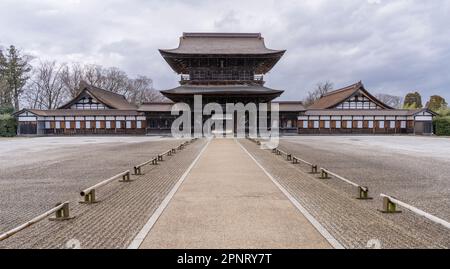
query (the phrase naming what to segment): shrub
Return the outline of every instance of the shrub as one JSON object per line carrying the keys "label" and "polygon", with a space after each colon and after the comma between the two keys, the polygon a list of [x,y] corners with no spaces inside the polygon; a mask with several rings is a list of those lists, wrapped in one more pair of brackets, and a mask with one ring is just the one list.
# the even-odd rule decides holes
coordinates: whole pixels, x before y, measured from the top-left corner
{"label": "shrub", "polygon": [[450,136],[450,116],[439,116],[434,119],[433,123],[435,130],[435,134],[441,136]]}
{"label": "shrub", "polygon": [[16,121],[15,117],[12,116],[8,114],[0,114],[0,137],[11,137],[16,135],[17,122]]}
{"label": "shrub", "polygon": [[13,114],[14,112],[14,108],[12,107],[8,107],[0,106],[0,114]]}

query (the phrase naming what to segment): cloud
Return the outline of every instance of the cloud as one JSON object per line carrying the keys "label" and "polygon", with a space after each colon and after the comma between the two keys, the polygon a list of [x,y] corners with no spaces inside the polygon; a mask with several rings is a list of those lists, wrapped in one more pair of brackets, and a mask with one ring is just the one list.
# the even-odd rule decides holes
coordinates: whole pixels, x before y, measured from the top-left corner
{"label": "cloud", "polygon": [[28,52],[40,57],[62,61],[75,61],[120,67],[132,75],[143,74],[154,78],[156,88],[164,89],[176,86],[178,79],[159,54],[157,48],[175,48],[178,44],[178,39],[182,32],[196,31],[261,32],[269,48],[287,49],[286,55],[266,77],[268,86],[285,90],[282,99],[288,100],[301,99],[318,81],[331,80],[338,87],[363,80],[368,88],[374,92],[383,92],[403,95],[409,91],[418,89],[426,96],[439,93],[450,100],[450,95],[446,87],[450,84],[449,67],[450,57],[449,2],[444,0],[427,1],[411,0],[394,0],[390,1],[372,0],[351,0],[333,1],[329,0],[245,1],[145,1],[141,0],[125,1],[114,0],[106,1],[59,1],[55,0],[33,1],[21,1],[3,0],[0,4],[0,25],[7,26],[0,29],[0,45],[14,44]]}

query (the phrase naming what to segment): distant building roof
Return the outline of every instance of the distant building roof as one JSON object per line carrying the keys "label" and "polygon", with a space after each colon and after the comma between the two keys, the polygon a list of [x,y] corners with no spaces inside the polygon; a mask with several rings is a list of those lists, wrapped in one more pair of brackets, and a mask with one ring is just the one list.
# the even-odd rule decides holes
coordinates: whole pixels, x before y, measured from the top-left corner
{"label": "distant building roof", "polygon": [[264,39],[260,33],[183,33],[178,48],[172,49],[159,49],[160,53],[173,70],[179,74],[188,74],[190,68],[189,59],[207,56],[210,57],[231,58],[236,57],[240,58],[245,57],[257,60],[255,71],[260,74],[265,74],[271,70],[284,54],[286,50],[277,50],[269,49],[265,46]]}
{"label": "distant building roof", "polygon": [[65,109],[45,110],[29,109],[25,109],[20,112],[16,114],[20,114],[24,111],[28,111],[38,116],[135,116],[141,115],[143,114],[135,110],[129,110],[107,109],[92,110],[76,109]]}
{"label": "distant building roof", "polygon": [[303,114],[309,116],[412,116],[425,111],[435,115],[435,113],[427,109],[417,109],[413,110],[399,109],[372,109],[374,110],[368,109],[309,109]]}
{"label": "distant building roof", "polygon": [[228,97],[237,96],[256,96],[265,97],[269,98],[269,101],[280,96],[284,91],[278,90],[273,89],[258,85],[183,85],[172,89],[166,90],[161,91],[162,94],[173,101],[179,101],[177,97],[192,97],[195,95],[214,96],[223,95]]}
{"label": "distant building roof", "polygon": [[160,91],[164,94],[170,93],[168,94],[228,94],[232,95],[255,94],[280,94],[284,92],[280,90],[276,90],[262,86],[256,85],[216,85],[184,85],[172,89]]}
{"label": "distant building roof", "polygon": [[273,101],[270,103],[275,104],[279,104],[279,111],[282,112],[299,112],[304,111],[306,110],[303,104],[303,102],[299,101]]}
{"label": "distant building roof", "polygon": [[[157,102],[153,103],[145,103],[140,106],[138,110],[138,111],[143,112],[171,112],[172,106],[176,103],[160,102]],[[279,104],[279,111],[282,112],[300,112],[305,111],[305,109],[301,102],[297,101],[278,101],[274,102],[270,102],[273,104],[274,103]]]}
{"label": "distant building roof", "polygon": [[260,33],[183,33],[183,35],[180,39],[179,47],[175,49],[161,49],[161,53],[190,54],[212,54],[216,55],[239,54],[248,54],[252,55],[265,54],[275,54],[284,53],[286,50],[275,50],[269,49],[265,46],[264,39]]}
{"label": "distant building roof", "polygon": [[156,102],[154,103],[144,103],[139,106],[138,111],[143,112],[170,112],[172,107],[175,104],[172,102]]}
{"label": "distant building roof", "polygon": [[133,104],[129,103],[126,98],[122,95],[90,85],[83,81],[80,84],[80,91],[78,95],[67,103],[60,107],[59,109],[68,109],[81,98],[87,93],[108,107],[112,109],[131,110],[138,108]]}
{"label": "distant building roof", "polygon": [[382,102],[368,92],[364,87],[363,82],[359,82],[354,84],[328,93],[324,95],[318,100],[313,104],[308,107],[308,109],[330,109],[335,107],[353,96],[359,92],[362,92],[365,96],[378,105],[384,109],[393,109]]}

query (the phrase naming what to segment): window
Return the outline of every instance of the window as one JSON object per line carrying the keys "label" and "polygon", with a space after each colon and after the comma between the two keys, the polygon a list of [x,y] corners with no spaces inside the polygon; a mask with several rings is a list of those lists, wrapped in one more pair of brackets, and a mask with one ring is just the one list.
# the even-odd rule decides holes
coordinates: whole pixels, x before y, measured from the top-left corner
{"label": "window", "polygon": [[379,128],[384,129],[385,127],[385,122],[383,121],[379,121]]}
{"label": "window", "polygon": [[121,121],[116,121],[116,129],[121,129],[122,128],[121,125]]}
{"label": "window", "polygon": [[309,121],[305,120],[303,122],[303,127],[304,129],[308,129],[308,122]]}
{"label": "window", "polygon": [[60,121],[56,121],[55,123],[55,127],[56,129],[60,129],[61,128],[61,124]]}
{"label": "window", "polygon": [[101,128],[101,122],[100,121],[96,121],[96,128],[99,129]]}
{"label": "window", "polygon": [[368,121],[368,128],[373,128],[373,121]]}
{"label": "window", "polygon": [[131,129],[131,121],[126,121],[126,127],[127,129]]}
{"label": "window", "polygon": [[106,127],[107,129],[111,129],[111,121],[106,121]]}
{"label": "window", "polygon": [[140,121],[135,122],[137,123],[137,128],[140,128],[138,129],[142,128],[142,122]]}
{"label": "window", "polygon": [[91,122],[90,121],[86,121],[85,123],[86,127],[86,129],[90,129],[91,127]]}
{"label": "window", "polygon": [[357,127],[358,129],[362,129],[363,127],[363,121],[357,121]]}
{"label": "window", "polygon": [[46,121],[45,124],[45,129],[50,129],[51,127],[51,125],[49,121]]}
{"label": "window", "polygon": [[330,121],[325,121],[324,123],[324,127],[329,129],[330,127]]}
{"label": "window", "polygon": [[66,121],[65,123],[65,127],[66,129],[70,129],[70,121]]}
{"label": "window", "polygon": [[347,129],[351,129],[352,127],[352,121],[350,120],[347,121],[347,126],[346,127]]}
{"label": "window", "polygon": [[336,121],[336,129],[340,129],[341,127],[341,121]]}
{"label": "window", "polygon": [[393,129],[395,128],[395,121],[390,121],[390,128]]}
{"label": "window", "polygon": [[76,121],[75,125],[76,129],[80,129],[81,127],[80,121]]}
{"label": "window", "polygon": [[315,129],[319,128],[319,121],[314,121],[313,124],[313,126]]}
{"label": "window", "polygon": [[401,121],[401,128],[404,129],[406,128],[406,121]]}

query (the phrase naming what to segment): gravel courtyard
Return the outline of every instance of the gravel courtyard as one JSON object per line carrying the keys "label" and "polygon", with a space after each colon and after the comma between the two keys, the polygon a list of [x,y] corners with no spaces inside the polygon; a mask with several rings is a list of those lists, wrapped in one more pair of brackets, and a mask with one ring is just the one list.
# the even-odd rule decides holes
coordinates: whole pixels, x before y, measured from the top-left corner
{"label": "gravel courtyard", "polygon": [[[302,137],[286,137],[281,139],[281,147],[299,157],[328,169],[357,183],[369,187],[370,191],[375,198],[381,193],[391,195],[412,205],[450,222],[450,139],[446,138],[403,136],[304,136]],[[325,182],[337,188],[348,189],[346,183],[335,180]],[[376,198],[374,206],[381,206]]]}
{"label": "gravel courtyard", "polygon": [[3,232],[27,221],[52,207],[58,202],[68,200],[80,200],[79,191],[123,171],[130,169],[135,165],[144,162],[157,154],[167,150],[180,143],[179,140],[169,138],[151,137],[38,137],[34,138],[6,138],[0,139],[0,232]]}

